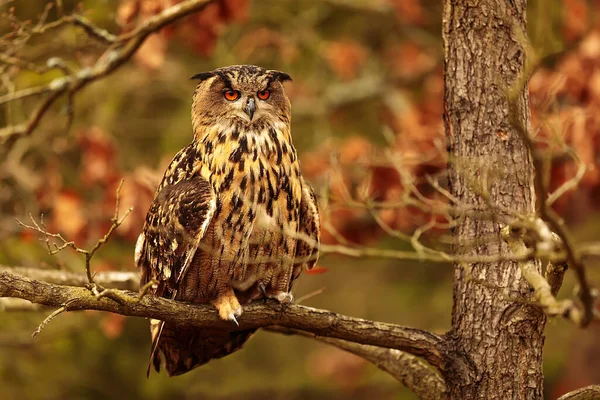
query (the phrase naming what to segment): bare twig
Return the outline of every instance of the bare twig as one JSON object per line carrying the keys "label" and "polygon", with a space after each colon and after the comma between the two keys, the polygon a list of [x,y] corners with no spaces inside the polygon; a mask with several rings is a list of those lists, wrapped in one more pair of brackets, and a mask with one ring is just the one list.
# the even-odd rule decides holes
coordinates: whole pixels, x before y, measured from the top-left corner
{"label": "bare twig", "polygon": [[551,206],[557,200],[570,190],[574,190],[580,182],[584,175],[587,169],[584,163],[580,163],[576,174],[574,177],[566,181],[552,193],[547,197],[546,202],[546,206]]}
{"label": "bare twig", "polygon": [[67,310],[65,306],[62,306],[56,310],[49,315],[49,316],[45,318],[35,331],[32,333],[32,337],[34,337],[38,335],[47,325],[50,322],[59,315]]}
{"label": "bare twig", "polygon": [[188,15],[201,10],[207,5],[216,0],[187,0],[176,4],[147,20],[130,32],[117,37],[95,26],[85,18],[78,16],[64,17],[50,24],[45,24],[45,17],[40,18],[38,25],[32,29],[36,33],[42,33],[49,29],[68,23],[73,23],[84,28],[91,36],[104,42],[112,44],[91,68],[82,69],[70,75],[55,79],[47,85],[48,95],[35,110],[27,121],[17,125],[10,126],[0,129],[0,143],[5,142],[15,136],[27,136],[36,128],[45,113],[59,97],[66,93],[71,96],[91,83],[110,74],[130,59],[147,37],[171,23]]}
{"label": "bare twig", "polygon": [[[69,241],[63,237],[60,233],[51,233],[45,228],[42,217],[39,225],[30,213],[30,219],[34,225],[27,225],[17,219],[18,224],[27,229],[29,229],[44,235],[46,244],[50,255],[53,255],[69,247],[78,253],[85,255],[85,266],[89,284],[94,283],[94,277],[91,271],[91,261],[98,249],[107,242],[113,233],[123,222],[134,208],[130,207],[123,216],[119,219],[120,193],[123,183],[122,179],[116,191],[116,201],[114,217],[111,220],[112,224],[106,234],[96,242],[94,246],[89,250],[83,249],[77,246],[73,241]],[[57,239],[63,243],[59,245],[50,242],[50,238]]]}
{"label": "bare twig", "polygon": [[[0,96],[0,105],[13,101],[22,99],[28,97],[43,94],[51,90],[46,86],[36,86],[5,94],[7,95]],[[5,62],[3,58],[8,57],[0,54],[0,61]]]}
{"label": "bare twig", "polygon": [[127,217],[133,210],[133,207],[130,207],[125,213],[122,218],[119,219],[120,193],[124,181],[122,178],[116,191],[116,197],[115,212],[113,217],[111,220],[112,223],[107,233],[100,239],[96,243],[91,249],[85,253],[86,261],[86,272],[90,283],[93,283],[93,276],[91,272],[90,265],[91,260],[97,251],[101,246],[107,242],[113,233],[123,222]]}
{"label": "bare twig", "polygon": [[538,59],[526,36],[526,32],[516,31],[515,33],[520,40],[526,52],[526,60],[525,65],[520,74],[515,81],[514,85],[507,90],[508,116],[509,120],[528,149],[531,155],[535,170],[534,181],[538,211],[540,216],[561,239],[565,250],[569,266],[575,273],[579,286],[578,296],[584,309],[578,324],[585,327],[593,320],[595,299],[592,289],[587,279],[585,267],[580,256],[575,247],[575,242],[570,232],[562,220],[551,207],[546,182],[546,177],[544,165],[544,157],[536,147],[530,134],[529,129],[519,118],[519,97],[523,91],[531,74],[538,64]]}
{"label": "bare twig", "polygon": [[65,17],[67,21],[71,22],[75,25],[80,27],[84,29],[87,34],[91,37],[105,44],[113,44],[116,40],[116,36],[107,31],[96,26],[90,21],[84,17],[76,14],[71,16]]}
{"label": "bare twig", "polygon": [[147,295],[152,287],[158,285],[158,281],[157,279],[153,278],[139,289],[138,295],[138,299],[140,299]]}
{"label": "bare twig", "polygon": [[[547,314],[553,316],[564,316],[579,326],[581,322],[582,314],[577,308],[571,300],[567,300],[559,301],[554,297],[552,287],[544,277],[538,272],[535,261],[530,260],[519,261],[519,265],[522,274],[525,279],[534,288],[534,298]],[[522,232],[515,234],[510,226],[504,226],[501,232],[502,237],[508,244],[513,254],[519,255],[528,251],[527,247],[524,242]]]}
{"label": "bare twig", "polygon": [[326,287],[322,287],[306,294],[294,300],[295,304],[300,304],[305,301],[318,295],[324,292]]}
{"label": "bare twig", "polygon": [[[71,248],[75,251],[79,253],[85,254],[86,250],[77,247],[74,242],[66,240],[60,233],[51,233],[46,230],[43,220],[43,214],[40,218],[40,222],[39,225],[30,213],[30,219],[33,225],[28,225],[24,223],[17,219],[15,219],[19,225],[26,229],[32,230],[41,234],[44,235],[46,245],[48,249],[48,254],[53,255],[67,248]],[[59,246],[56,242],[51,242],[50,238],[58,240],[62,242]]]}

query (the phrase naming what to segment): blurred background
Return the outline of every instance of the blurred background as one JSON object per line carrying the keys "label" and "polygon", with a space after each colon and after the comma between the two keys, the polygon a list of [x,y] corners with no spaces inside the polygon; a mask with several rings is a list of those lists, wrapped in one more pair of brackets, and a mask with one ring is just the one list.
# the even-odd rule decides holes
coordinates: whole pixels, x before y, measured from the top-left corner
{"label": "blurred background", "polygon": [[[80,247],[89,248],[107,231],[114,212],[116,189],[122,178],[121,212],[132,206],[135,210],[93,260],[93,271],[121,270],[134,272],[133,247],[158,181],[174,154],[191,140],[190,105],[195,83],[188,78],[196,73],[231,64],[254,64],[287,72],[295,79],[285,87],[292,103],[294,140],[305,175],[318,192],[326,228],[324,242],[411,251],[412,247],[403,237],[421,229],[424,244],[446,249],[449,234],[443,211],[419,207],[407,193],[406,176],[426,198],[444,202],[432,182],[444,188],[446,159],[443,125],[443,51],[441,33],[442,0],[221,0],[151,36],[127,64],[76,94],[71,105],[63,98],[51,107],[31,136],[5,142],[0,149],[0,263],[4,265],[84,272],[83,257],[67,250],[50,257],[38,236],[14,222],[42,214],[49,231],[61,233]],[[30,335],[50,311],[36,312],[0,312],[0,399],[124,398],[131,399],[415,399],[400,383],[360,358],[307,339],[260,332],[240,351],[176,378],[154,374],[145,379],[150,342],[147,321],[96,312],[69,313],[59,316],[34,340]],[[597,0],[535,0],[528,3],[529,38],[542,63],[530,80],[533,131],[539,145],[548,151],[548,174],[551,190],[577,175],[582,165],[587,167],[576,188],[554,204],[580,242],[600,238],[600,112],[600,30]],[[73,71],[92,66],[107,47],[70,24],[35,30],[76,11],[112,34],[121,34],[178,1],[174,0],[60,1],[43,16],[49,2],[38,0],[1,1],[0,122],[5,128],[25,121],[44,96],[32,96],[16,101],[3,101],[11,93],[49,83],[65,71],[45,68],[48,58],[59,57]],[[296,298],[313,293],[303,304],[364,318],[417,327],[443,334],[450,326],[452,299],[451,265],[372,258],[346,258],[326,254],[313,274],[304,274],[294,289]],[[600,380],[599,325],[580,330],[558,318],[548,321],[544,368],[548,398]],[[592,282],[600,283],[599,263],[587,262]],[[561,295],[571,296],[574,283],[569,272]],[[368,208],[368,201],[378,201],[386,207]],[[401,170],[389,160],[402,159]]]}

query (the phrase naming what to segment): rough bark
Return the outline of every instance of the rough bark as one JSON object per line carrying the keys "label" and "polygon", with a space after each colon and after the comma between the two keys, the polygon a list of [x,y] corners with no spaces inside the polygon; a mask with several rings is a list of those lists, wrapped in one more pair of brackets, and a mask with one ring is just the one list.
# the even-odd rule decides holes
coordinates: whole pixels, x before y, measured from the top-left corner
{"label": "rough bark", "polygon": [[[63,270],[34,268],[18,266],[8,266],[0,264],[0,272],[4,271],[53,284],[76,286],[84,287],[88,282],[87,276],[84,274]],[[139,272],[109,271],[102,271],[94,274],[94,282],[104,287],[123,290],[136,291],[139,289]]]}
{"label": "rough bark", "polygon": [[148,295],[139,299],[137,293],[109,289],[97,296],[88,288],[73,286],[56,285],[17,275],[10,272],[0,271],[0,298],[4,297],[25,299],[37,304],[64,308],[60,311],[95,310],[106,311],[123,315],[159,319],[172,324],[199,327],[206,327],[235,330],[245,330],[276,325],[306,331],[318,336],[327,337],[374,346],[397,349],[421,357],[437,368],[441,368],[444,356],[443,338],[430,332],[408,327],[350,317],[328,311],[292,304],[284,305],[271,301],[265,303],[257,302],[244,306],[244,313],[238,320],[238,326],[218,318],[216,310],[212,305],[193,305]]}
{"label": "rough bark", "polygon": [[558,400],[595,400],[600,398],[600,385],[590,385],[590,386],[579,389],[561,396]]}
{"label": "rough bark", "polygon": [[[445,108],[444,117],[449,153],[449,178],[452,194],[465,205],[480,206],[506,218],[511,211],[527,216],[534,212],[535,196],[533,186],[534,171],[531,158],[526,146],[509,122],[506,91],[513,85],[524,65],[525,0],[446,0],[444,5],[443,28],[445,59]],[[456,399],[541,399],[543,384],[542,366],[543,332],[546,318],[539,308],[526,303],[531,297],[530,288],[521,275],[517,262],[504,261],[495,263],[455,264],[452,327],[447,336],[448,352],[464,355],[470,361],[466,363],[453,363],[450,356],[445,375],[450,397]],[[476,220],[465,216],[453,232],[456,254],[483,256],[509,253],[509,248],[500,238],[501,219],[489,221]],[[527,127],[529,123],[528,94],[524,90],[518,100],[519,118]],[[481,243],[473,247],[465,245],[476,240]]]}

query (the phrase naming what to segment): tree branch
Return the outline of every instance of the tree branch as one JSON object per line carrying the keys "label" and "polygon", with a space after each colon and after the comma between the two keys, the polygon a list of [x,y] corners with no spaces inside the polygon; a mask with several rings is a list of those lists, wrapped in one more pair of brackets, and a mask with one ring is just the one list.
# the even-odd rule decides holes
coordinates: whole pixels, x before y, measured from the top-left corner
{"label": "tree branch", "polygon": [[[554,194],[550,196],[547,189],[543,155],[540,150],[536,147],[529,129],[518,117],[519,113],[519,97],[528,83],[530,76],[538,65],[539,60],[527,37],[526,33],[515,27],[515,34],[520,40],[526,54],[525,65],[512,87],[507,89],[508,118],[530,153],[535,170],[534,179],[534,186],[539,216],[546,222],[552,231],[561,238],[569,267],[574,271],[579,285],[578,296],[582,306],[581,316],[577,322],[582,327],[586,326],[594,319],[595,299],[594,291],[588,280],[586,270],[581,255],[577,250],[571,233],[557,213],[551,207],[552,202],[556,200]],[[565,190],[571,189],[567,187],[558,189]]]}
{"label": "tree branch", "polygon": [[591,385],[586,387],[570,392],[557,399],[559,400],[594,400],[600,398],[600,385]]}
{"label": "tree branch", "polygon": [[420,398],[426,400],[437,400],[447,398],[445,383],[439,374],[438,374],[417,357],[399,350],[379,347],[326,337],[322,337],[308,332],[276,326],[266,328],[267,331],[288,335],[298,335],[314,339],[347,351],[365,359],[382,370],[387,372],[403,384]]}
{"label": "tree branch", "polygon": [[10,312],[39,311],[43,308],[39,304],[35,304],[23,299],[15,298],[0,298],[0,312]]}
{"label": "tree branch", "polygon": [[[54,284],[63,285],[78,286],[82,287],[89,283],[87,278],[84,274],[61,270],[32,268],[17,266],[6,266],[0,264],[0,272],[11,272],[9,273],[20,275]],[[119,289],[124,290],[137,291],[139,287],[139,274],[136,272],[106,271],[96,273],[93,280],[98,284],[104,287]]]}
{"label": "tree branch", "polygon": [[64,94],[72,95],[91,83],[108,75],[130,59],[149,35],[156,32],[175,21],[200,10],[215,0],[187,0],[170,7],[142,23],[132,31],[116,37],[94,26],[87,19],[76,17],[64,17],[84,28],[86,32],[96,38],[101,38],[106,42],[119,44],[109,47],[91,68],[85,68],[66,76],[55,79],[47,85],[47,90],[39,89],[39,91],[48,93],[47,97],[40,104],[28,120],[20,124],[10,126],[0,129],[0,144],[15,136],[27,136],[35,129],[46,112],[56,100]]}
{"label": "tree branch", "polygon": [[[564,316],[576,324],[581,323],[582,313],[570,299],[559,301],[553,296],[558,290],[559,286],[558,281],[560,273],[557,269],[551,276],[553,276],[554,287],[538,272],[536,265],[534,261],[519,261],[519,266],[523,277],[531,286],[534,290],[534,299],[549,316]],[[507,225],[501,229],[502,238],[507,242],[512,253],[518,256],[528,251],[527,247],[523,239],[524,230],[514,232],[512,227]]]}
{"label": "tree branch", "polygon": [[238,321],[239,327],[218,318],[216,310],[211,305],[191,305],[152,296],[137,297],[137,293],[113,290],[110,295],[100,297],[93,294],[89,289],[81,287],[56,285],[20,276],[3,270],[0,274],[0,297],[14,297],[28,300],[34,303],[57,307],[64,307],[66,311],[87,310],[107,311],[123,315],[159,319],[169,323],[199,327],[209,327],[236,330],[243,330],[275,325],[307,331],[319,336],[328,337],[369,345],[397,349],[423,358],[440,370],[444,370],[444,341],[442,337],[426,331],[385,323],[350,317],[327,311],[296,305],[282,306],[275,302],[246,305],[244,313]]}

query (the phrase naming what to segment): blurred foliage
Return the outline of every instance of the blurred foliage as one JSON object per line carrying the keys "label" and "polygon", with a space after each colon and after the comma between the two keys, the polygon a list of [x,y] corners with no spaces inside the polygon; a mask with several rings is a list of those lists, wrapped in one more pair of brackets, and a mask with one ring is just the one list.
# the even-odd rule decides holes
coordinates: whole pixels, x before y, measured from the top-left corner
{"label": "blurred foliage", "polygon": [[[425,183],[425,175],[443,177],[446,162],[443,126],[443,59],[441,33],[442,3],[438,0],[263,0],[224,0],[151,36],[130,63],[76,95],[70,127],[64,99],[49,110],[34,134],[0,149],[0,263],[84,271],[80,256],[65,251],[50,258],[36,236],[22,231],[13,218],[43,214],[50,231],[59,231],[83,248],[105,233],[113,213],[116,187],[123,177],[122,210],[134,205],[135,210],[94,261],[93,270],[133,269],[133,245],[161,174],[175,152],[192,140],[189,110],[194,84],[187,79],[196,73],[224,65],[249,63],[285,71],[295,79],[286,89],[293,106],[293,135],[303,163],[303,171],[321,195],[329,197],[328,215],[339,234],[324,235],[329,244],[344,238],[356,243],[410,250],[408,243],[388,237],[366,209],[346,204],[350,200],[401,201],[405,188],[397,170],[386,161],[385,153],[401,154],[405,167],[426,195],[436,196]],[[260,332],[241,351],[177,378],[144,377],[150,342],[146,321],[89,312],[59,316],[35,341],[28,338],[44,315],[31,313],[0,314],[0,398],[112,398],[301,399],[414,399],[399,383],[357,357],[305,339]],[[554,189],[575,175],[580,162],[590,166],[577,189],[560,198],[556,206],[582,241],[599,238],[600,173],[598,169],[600,142],[600,31],[596,14],[600,0],[534,0],[529,5],[529,36],[542,64],[531,79],[532,124],[539,143],[549,153],[550,187]],[[356,316],[445,332],[450,325],[453,274],[449,265],[326,257],[320,263],[327,273],[303,276],[295,288],[296,298],[323,287],[325,291],[304,303]],[[33,36],[19,47],[7,39],[21,28],[19,20],[35,24],[47,2],[40,0],[4,2],[0,24],[4,54],[16,56],[42,67],[50,57],[60,57],[73,69],[89,67],[105,49],[78,29],[66,27]],[[583,356],[592,349],[596,325],[581,333],[559,319],[548,322],[545,369],[549,396],[600,380],[598,359]],[[80,12],[97,25],[114,33],[125,32],[176,0],[64,1],[64,13]],[[409,233],[433,219],[441,224],[425,235],[425,241],[444,238],[443,218],[406,205],[399,208],[378,210],[376,216],[390,228]],[[38,74],[21,65],[1,65],[3,94],[46,83],[62,74],[56,69]],[[40,99],[36,97],[4,104],[0,124],[9,125],[24,121]],[[57,20],[60,11],[53,7],[47,21]],[[597,283],[600,274],[589,265],[591,276]],[[563,293],[571,291],[574,284],[568,278]]]}

